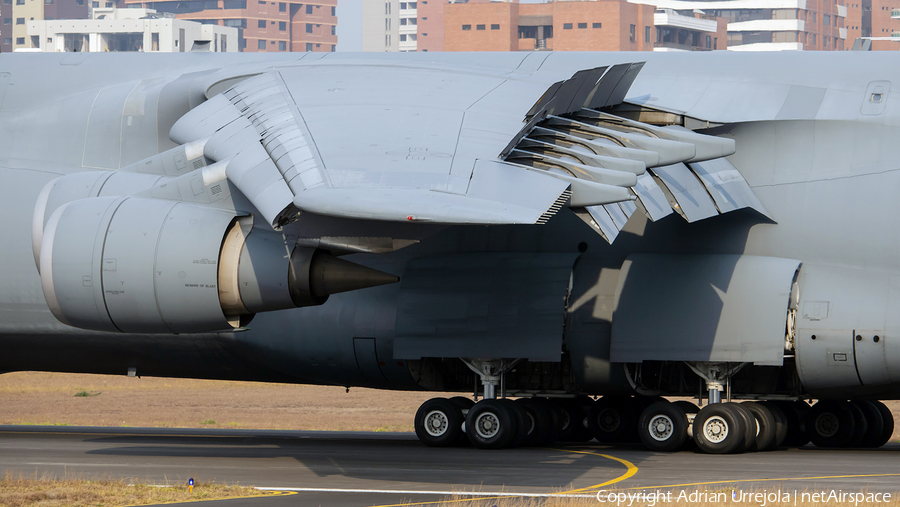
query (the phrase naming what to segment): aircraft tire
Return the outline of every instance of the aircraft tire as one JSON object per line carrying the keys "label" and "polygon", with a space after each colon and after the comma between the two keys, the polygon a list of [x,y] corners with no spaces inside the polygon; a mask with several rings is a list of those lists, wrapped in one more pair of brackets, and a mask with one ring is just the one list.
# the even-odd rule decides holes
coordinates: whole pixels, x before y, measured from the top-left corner
{"label": "aircraft tire", "polygon": [[687,431],[687,416],[683,408],[676,404],[664,400],[652,404],[642,411],[638,425],[638,433],[642,442],[647,449],[654,452],[670,452],[678,450],[683,447],[688,438]]}
{"label": "aircraft tire", "polygon": [[530,422],[524,408],[511,400],[505,399],[499,400],[507,405],[507,406],[516,420],[516,432],[515,436],[505,448],[513,448],[521,446],[525,444],[527,440],[530,427]]}
{"label": "aircraft tire", "polygon": [[544,445],[550,434],[553,421],[551,416],[542,404],[533,398],[520,398],[514,402],[523,413],[527,427],[522,445],[531,446]]}
{"label": "aircraft tire", "polygon": [[867,401],[853,401],[852,403],[858,406],[864,414],[867,424],[867,430],[864,436],[858,445],[864,448],[871,448],[875,447],[883,432],[884,428],[884,421],[880,411],[877,408],[874,403]]}
{"label": "aircraft tire", "polygon": [[416,434],[420,441],[429,447],[448,447],[457,444],[463,434],[462,430],[463,416],[458,406],[450,400],[445,398],[433,398],[422,404],[416,413],[414,426]]}
{"label": "aircraft tire", "polygon": [[583,428],[583,423],[584,417],[581,406],[573,400],[565,399],[548,400],[557,407],[560,418],[560,433],[558,441],[578,441],[579,428]]}
{"label": "aircraft tire", "polygon": [[[673,401],[672,403],[681,407],[685,412],[687,416],[696,415],[700,409],[697,405],[691,402],[683,400]],[[688,437],[680,450],[688,450],[695,449],[696,445],[692,436],[692,420],[694,419],[689,417],[687,425],[689,430]]]}
{"label": "aircraft tire", "polygon": [[473,446],[482,449],[498,449],[506,447],[512,443],[516,436],[518,428],[516,426],[517,418],[513,412],[514,409],[502,400],[488,399],[477,402],[466,416],[466,433]]}
{"label": "aircraft tire", "polygon": [[728,403],[715,403],[703,407],[698,413],[693,423],[693,438],[698,448],[703,452],[709,454],[724,454],[741,452],[746,445],[746,434],[748,430],[744,411],[737,409],[739,405]]}
{"label": "aircraft tire", "polygon": [[855,428],[855,419],[847,402],[828,400],[820,400],[811,408],[806,417],[806,432],[810,439],[816,446],[829,448],[842,447],[853,437]]}
{"label": "aircraft tire", "polygon": [[755,440],[748,450],[755,451],[768,451],[776,448],[776,419],[768,407],[760,403],[754,402],[745,402],[740,405],[751,412],[755,419],[755,425],[757,429],[755,436]]}
{"label": "aircraft tire", "polygon": [[731,405],[737,408],[734,408],[743,414],[745,422],[744,442],[742,448],[738,452],[743,452],[755,450],[758,427],[754,414],[740,403],[732,402],[727,402],[726,405]]}
{"label": "aircraft tire", "polygon": [[808,411],[808,405],[804,402],[800,402],[807,407],[806,411],[797,402],[782,400],[770,402],[781,408],[787,420],[787,434],[781,445],[788,447],[802,447],[811,441],[805,431],[805,416]]}
{"label": "aircraft tire", "polygon": [[587,416],[590,409],[593,404],[593,400],[589,397],[585,396],[581,396],[571,400],[572,406],[576,407],[577,419],[572,437],[570,441],[581,442],[589,442],[595,438],[587,426]]}
{"label": "aircraft tire", "polygon": [[637,422],[637,417],[634,411],[632,398],[621,396],[603,396],[592,405],[587,417],[588,428],[599,443],[621,443],[632,442],[635,437]]}
{"label": "aircraft tire", "polygon": [[465,397],[461,396],[450,397],[450,401],[457,405],[461,410],[466,410],[466,411],[470,409],[474,406],[475,402],[470,398]]}
{"label": "aircraft tire", "polygon": [[775,439],[774,448],[781,447],[786,439],[788,432],[788,421],[783,409],[776,404],[768,401],[760,401],[759,404],[764,406],[769,409],[775,420]]}
{"label": "aircraft tire", "polygon": [[861,447],[860,446],[868,431],[868,422],[864,412],[862,410],[857,403],[850,401],[848,403],[848,408],[851,412],[854,419],[854,430],[852,435],[845,444],[844,447],[851,448]]}
{"label": "aircraft tire", "polygon": [[889,441],[894,431],[894,424],[895,424],[892,412],[880,401],[875,400],[870,402],[878,409],[882,416],[883,426],[881,437],[873,443],[873,447],[881,447]]}

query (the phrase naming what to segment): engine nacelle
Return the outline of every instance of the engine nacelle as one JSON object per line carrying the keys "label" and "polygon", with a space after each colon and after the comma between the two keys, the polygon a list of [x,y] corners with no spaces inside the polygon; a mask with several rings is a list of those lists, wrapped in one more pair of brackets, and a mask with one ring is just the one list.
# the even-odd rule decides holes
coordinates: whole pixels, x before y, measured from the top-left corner
{"label": "engine nacelle", "polygon": [[43,291],[53,315],[64,324],[92,330],[134,333],[182,333],[222,331],[244,326],[255,313],[322,304],[333,293],[396,282],[395,276],[340,259],[311,248],[293,247],[281,234],[251,229],[252,216],[237,217],[233,212],[174,201],[129,197],[97,197],[74,201],[60,206],[50,217],[43,232],[40,253],[40,268]]}

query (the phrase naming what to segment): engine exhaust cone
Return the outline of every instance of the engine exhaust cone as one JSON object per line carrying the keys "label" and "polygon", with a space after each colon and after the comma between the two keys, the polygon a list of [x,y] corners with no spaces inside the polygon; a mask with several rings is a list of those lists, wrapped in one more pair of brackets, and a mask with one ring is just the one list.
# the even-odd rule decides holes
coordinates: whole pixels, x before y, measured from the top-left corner
{"label": "engine exhaust cone", "polygon": [[297,247],[292,254],[289,273],[291,298],[297,307],[321,305],[326,301],[329,295],[399,282],[400,277],[334,257],[321,250]]}

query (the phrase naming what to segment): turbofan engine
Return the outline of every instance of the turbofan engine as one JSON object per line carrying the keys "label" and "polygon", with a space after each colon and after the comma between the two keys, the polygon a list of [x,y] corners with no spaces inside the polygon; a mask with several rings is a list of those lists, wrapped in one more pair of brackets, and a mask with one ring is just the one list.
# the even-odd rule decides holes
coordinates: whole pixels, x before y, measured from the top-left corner
{"label": "turbofan engine", "polygon": [[326,251],[290,245],[280,233],[251,229],[252,216],[236,216],[233,212],[181,202],[133,197],[94,197],[72,201],[57,208],[48,219],[40,240],[39,265],[44,295],[54,316],[63,323],[80,328],[102,331],[137,333],[184,333],[222,331],[245,326],[254,313],[323,304],[330,294],[397,282],[398,277],[330,256]]}

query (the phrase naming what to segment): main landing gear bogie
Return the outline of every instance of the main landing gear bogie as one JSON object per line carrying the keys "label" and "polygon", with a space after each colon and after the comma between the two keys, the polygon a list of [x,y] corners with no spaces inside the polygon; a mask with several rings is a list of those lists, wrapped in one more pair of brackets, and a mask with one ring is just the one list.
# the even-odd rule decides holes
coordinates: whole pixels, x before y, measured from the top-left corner
{"label": "main landing gear bogie", "polygon": [[723,402],[708,404],[701,409],[689,401],[670,402],[661,398],[618,396],[608,396],[594,401],[587,397],[560,399],[553,398],[487,399],[476,403],[466,397],[434,398],[420,406],[415,419],[415,431],[420,440],[428,446],[443,447],[471,444],[480,449],[496,449],[526,446],[546,446],[556,441],[585,442],[593,439],[604,444],[642,443],[649,451],[670,452],[696,448],[701,452],[715,454],[770,451],[778,448],[803,446],[811,441],[819,447],[840,448],[875,448],[885,444],[893,433],[894,421],[889,409],[880,401],[844,401],[822,400],[811,407],[803,401],[750,401],[741,403]]}

